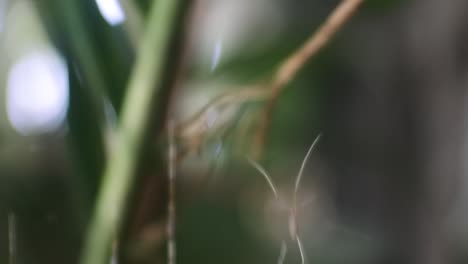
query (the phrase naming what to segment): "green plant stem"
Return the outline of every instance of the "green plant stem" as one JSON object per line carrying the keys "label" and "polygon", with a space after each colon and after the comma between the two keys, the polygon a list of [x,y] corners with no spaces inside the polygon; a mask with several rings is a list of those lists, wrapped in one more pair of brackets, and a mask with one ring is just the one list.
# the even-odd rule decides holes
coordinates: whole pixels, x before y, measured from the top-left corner
{"label": "green plant stem", "polygon": [[144,19],[142,14],[136,5],[135,1],[129,0],[119,0],[126,14],[126,22],[124,23],[124,27],[129,37],[131,44],[136,48],[140,43],[140,39],[142,34],[144,23],[143,24]]}
{"label": "green plant stem", "polygon": [[129,83],[123,105],[122,114],[119,127],[116,132],[115,148],[112,152],[103,175],[103,180],[93,216],[91,220],[82,255],[81,264],[101,264],[108,263],[112,243],[121,227],[122,221],[130,191],[132,187],[139,155],[142,148],[145,131],[148,127],[148,121],[152,103],[157,101],[158,94],[162,89],[165,59],[169,49],[169,45],[177,14],[182,5],[182,0],[156,0],[153,4],[149,14],[146,33],[142,40],[136,62]]}

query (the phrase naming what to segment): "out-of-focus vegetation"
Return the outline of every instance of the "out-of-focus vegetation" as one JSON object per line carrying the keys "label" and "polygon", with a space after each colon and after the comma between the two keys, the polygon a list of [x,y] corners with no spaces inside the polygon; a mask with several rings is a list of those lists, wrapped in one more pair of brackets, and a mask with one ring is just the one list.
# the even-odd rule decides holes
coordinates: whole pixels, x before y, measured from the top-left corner
{"label": "out-of-focus vegetation", "polygon": [[[265,105],[265,98],[208,110],[198,134],[187,137],[177,129],[217,96],[253,84],[269,82],[277,68],[315,32],[341,1],[265,0],[0,0],[0,263],[18,264],[41,263],[168,263],[167,241],[176,243],[176,263],[302,263],[369,263],[464,263],[467,234],[466,217],[464,150],[464,65],[465,21],[458,12],[468,5],[455,0],[437,4],[432,1],[366,1],[356,14],[325,47],[303,66],[278,97],[267,132],[263,155],[257,160],[269,175],[268,179],[248,162],[256,146],[255,138]],[[311,144],[321,132],[322,138],[307,161],[294,206],[294,185],[302,162]],[[175,202],[175,236],[167,236],[168,205]],[[175,170],[175,201],[170,200],[168,173]],[[174,124],[175,142],[168,145],[168,124]],[[169,158],[169,147],[175,148],[176,157]],[[275,183],[277,198],[272,191],[269,179]]]}

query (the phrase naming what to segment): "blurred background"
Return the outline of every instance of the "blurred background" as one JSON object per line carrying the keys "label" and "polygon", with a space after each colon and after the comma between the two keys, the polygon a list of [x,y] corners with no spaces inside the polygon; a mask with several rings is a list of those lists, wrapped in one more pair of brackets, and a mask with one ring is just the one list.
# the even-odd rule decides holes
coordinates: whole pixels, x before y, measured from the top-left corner
{"label": "blurred background", "polygon": [[[371,0],[366,2],[328,45],[304,67],[279,97],[268,131],[264,152],[259,161],[277,187],[277,199],[262,174],[247,161],[251,154],[254,135],[264,103],[259,101],[230,105],[222,109],[209,109],[200,139],[178,134],[175,144],[179,154],[176,163],[176,227],[177,263],[301,263],[301,252],[309,263],[332,264],[347,263],[466,263],[468,259],[468,202],[467,133],[466,129],[468,73],[468,2],[463,0]],[[146,28],[145,22],[152,4],[158,0],[0,0],[0,263],[18,264],[51,263],[78,263],[106,163],[117,139],[113,134],[120,118],[128,81]],[[189,119],[215,97],[243,86],[268,79],[281,62],[307,40],[340,2],[336,0],[192,0],[180,18],[166,59],[165,84],[169,87],[151,115],[139,161],[118,244],[109,263],[166,263],[166,226],[168,197],[166,120],[180,124]],[[295,180],[308,149],[321,132],[322,136],[308,160],[297,194],[296,231],[301,240],[302,250],[290,235]]]}

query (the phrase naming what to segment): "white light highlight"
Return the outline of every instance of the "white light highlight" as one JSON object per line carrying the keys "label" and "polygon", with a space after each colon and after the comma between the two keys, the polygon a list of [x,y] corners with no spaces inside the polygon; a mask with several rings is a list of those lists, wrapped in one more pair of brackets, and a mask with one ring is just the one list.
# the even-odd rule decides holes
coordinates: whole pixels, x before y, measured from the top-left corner
{"label": "white light highlight", "polygon": [[103,17],[111,26],[115,26],[120,24],[124,22],[126,18],[123,10],[119,2],[119,0],[96,0],[96,3],[100,12]]}
{"label": "white light highlight", "polygon": [[222,46],[223,48],[222,39],[220,38],[218,38],[215,43],[211,63],[211,71],[213,72],[219,64],[222,52]]}
{"label": "white light highlight", "polygon": [[8,76],[7,91],[7,113],[10,121],[15,130],[24,135],[39,134],[50,132],[56,130],[63,122],[65,118],[68,106],[69,89],[68,76],[68,71],[66,65],[60,56],[53,51],[46,51],[42,52],[34,52],[20,58],[11,68]]}

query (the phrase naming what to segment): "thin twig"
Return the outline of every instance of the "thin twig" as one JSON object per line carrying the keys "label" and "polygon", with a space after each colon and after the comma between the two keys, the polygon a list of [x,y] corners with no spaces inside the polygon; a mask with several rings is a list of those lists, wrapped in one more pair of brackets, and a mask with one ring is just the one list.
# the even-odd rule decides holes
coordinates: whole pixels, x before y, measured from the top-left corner
{"label": "thin twig", "polygon": [[8,233],[9,253],[9,264],[16,264],[17,257],[16,242],[16,217],[14,213],[10,212],[8,215]]}
{"label": "thin twig", "polygon": [[103,180],[93,216],[90,223],[80,264],[99,264],[108,263],[112,240],[120,230],[129,195],[133,184],[138,158],[144,142],[143,137],[149,125],[148,121],[153,103],[158,101],[162,87],[164,68],[167,53],[177,15],[183,5],[181,0],[159,0],[154,2],[150,11],[146,27],[147,31],[143,38],[129,83],[122,110],[121,122],[116,132],[117,139],[115,149],[111,154],[103,176]]}
{"label": "thin twig", "polygon": [[205,123],[210,110],[225,107],[231,105],[239,105],[249,102],[255,101],[268,100],[261,117],[258,128],[254,136],[253,145],[254,147],[252,157],[257,161],[262,155],[263,147],[266,140],[266,136],[276,102],[281,92],[291,80],[295,78],[298,73],[310,59],[319,52],[351,17],[356,11],[360,5],[365,0],[343,0],[339,6],[334,10],[322,25],[300,48],[296,50],[281,63],[269,82],[262,81],[251,85],[247,85],[242,88],[232,90],[212,100],[196,114],[177,127],[178,134],[183,140],[195,142],[202,142],[199,139],[207,134]]}
{"label": "thin twig", "polygon": [[320,27],[316,33],[312,35],[300,49],[292,53],[280,66],[275,75],[273,86],[273,90],[277,93],[284,88],[286,84],[290,82],[310,59],[320,51],[323,47],[327,45],[330,40],[343,26],[352,16],[357,10],[360,5],[365,0],[343,0],[329,16],[326,20]]}
{"label": "thin twig", "polygon": [[215,98],[209,102],[199,111],[185,122],[178,126],[177,130],[182,138],[190,138],[192,135],[197,134],[206,129],[206,123],[210,113],[214,109],[221,109],[230,105],[240,105],[246,102],[258,100],[262,100],[266,99],[269,94],[269,90],[263,89],[263,85],[256,85],[251,85],[225,93]]}
{"label": "thin twig", "polygon": [[169,142],[168,151],[168,189],[169,187],[168,196],[168,205],[167,234],[168,239],[167,244],[167,264],[176,264],[176,242],[175,238],[176,218],[176,207],[175,196],[176,188],[175,184],[176,170],[175,172],[176,166],[175,164],[177,159],[176,157],[175,134],[175,130],[173,122],[170,120],[168,123],[168,144]]}
{"label": "thin twig", "polygon": [[289,82],[296,77],[298,73],[311,58],[319,52],[353,15],[364,0],[343,0],[340,4],[329,16],[316,33],[311,36],[300,48],[292,53],[279,67],[274,76],[273,81],[270,87],[271,93],[270,97],[264,109],[262,117],[257,131],[254,137],[254,145],[253,155],[257,160],[261,157],[266,140],[266,136],[270,126],[274,109],[279,96]]}

